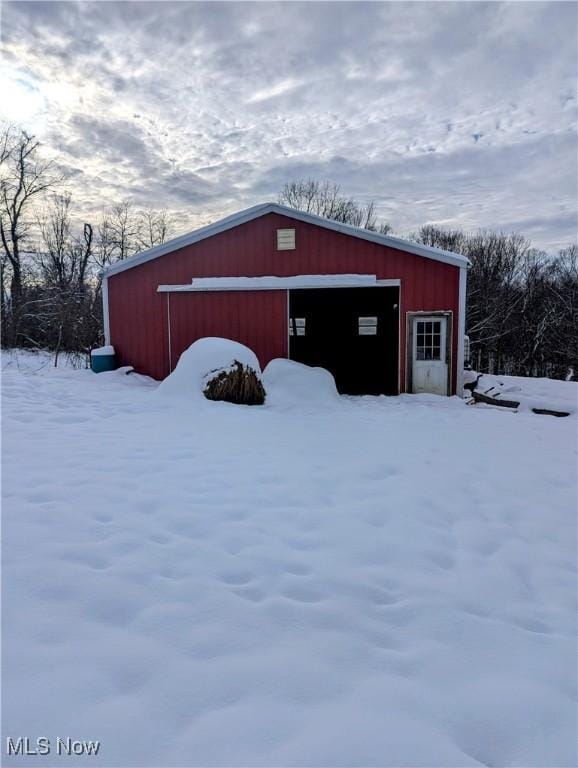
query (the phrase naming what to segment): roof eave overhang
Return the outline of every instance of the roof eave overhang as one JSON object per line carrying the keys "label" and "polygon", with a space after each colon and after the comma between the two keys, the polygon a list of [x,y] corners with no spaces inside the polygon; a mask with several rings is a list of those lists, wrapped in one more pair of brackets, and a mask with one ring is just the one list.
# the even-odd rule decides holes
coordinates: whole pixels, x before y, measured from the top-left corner
{"label": "roof eave overhang", "polygon": [[461,255],[417,243],[355,227],[274,203],[264,203],[237,213],[194,231],[173,239],[163,244],[142,252],[126,260],[112,265],[104,270],[103,276],[107,278],[125,270],[135,267],[164,255],[181,249],[270,213],[274,213],[350,236],[459,267],[468,267],[469,260]]}

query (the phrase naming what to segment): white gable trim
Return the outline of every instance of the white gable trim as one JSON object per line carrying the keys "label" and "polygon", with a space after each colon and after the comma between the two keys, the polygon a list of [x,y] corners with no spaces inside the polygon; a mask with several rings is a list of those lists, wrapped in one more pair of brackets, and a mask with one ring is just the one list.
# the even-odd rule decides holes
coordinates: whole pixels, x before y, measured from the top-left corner
{"label": "white gable trim", "polygon": [[354,237],[456,266],[465,266],[469,264],[468,259],[461,255],[394,237],[373,232],[273,203],[264,203],[234,214],[214,223],[173,239],[163,244],[142,252],[128,259],[110,266],[104,272],[107,277],[157,258],[243,224],[270,213],[276,213],[283,216],[315,225]]}

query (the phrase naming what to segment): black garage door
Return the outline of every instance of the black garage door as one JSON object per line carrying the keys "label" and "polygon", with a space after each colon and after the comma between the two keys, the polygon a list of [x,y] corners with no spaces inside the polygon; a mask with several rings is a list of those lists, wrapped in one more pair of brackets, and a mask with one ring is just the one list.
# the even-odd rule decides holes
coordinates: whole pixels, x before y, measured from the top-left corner
{"label": "black garage door", "polygon": [[334,375],[339,392],[343,394],[398,394],[399,287],[362,287],[290,290],[290,358],[299,362],[328,369]]}

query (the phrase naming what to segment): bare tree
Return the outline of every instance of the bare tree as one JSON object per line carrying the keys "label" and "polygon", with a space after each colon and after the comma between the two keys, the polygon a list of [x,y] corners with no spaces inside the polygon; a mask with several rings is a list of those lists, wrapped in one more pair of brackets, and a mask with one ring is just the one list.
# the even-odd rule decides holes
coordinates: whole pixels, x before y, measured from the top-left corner
{"label": "bare tree", "polygon": [[163,243],[172,236],[174,221],[170,213],[166,210],[157,210],[150,208],[139,210],[135,209],[129,201],[123,201],[102,213],[96,228],[92,252],[92,261],[100,271],[114,262],[128,258],[141,250],[145,250]]}
{"label": "bare tree", "polygon": [[97,236],[95,240],[94,259],[101,268],[120,260],[125,260],[139,251],[147,249],[163,243],[170,237],[173,229],[173,219],[167,210],[156,210],[149,208],[140,210],[136,209],[130,201],[124,200],[103,213],[97,228]]}
{"label": "bare tree", "polygon": [[38,223],[44,245],[44,249],[38,253],[37,259],[45,284],[64,290],[74,286],[80,289],[84,288],[92,252],[93,231],[92,224],[84,223],[82,238],[73,235],[70,214],[71,194],[53,195],[51,208],[40,217]]}
{"label": "bare tree", "polygon": [[428,224],[413,238],[428,245],[461,253],[470,259],[467,298],[467,331],[470,338],[473,365],[481,372],[564,377],[568,368],[577,369],[578,359],[578,248],[571,246],[552,259],[544,252],[533,248],[527,239],[516,233],[508,234],[484,231],[468,234],[458,230],[445,230]]}
{"label": "bare tree", "polygon": [[549,356],[555,361],[557,372],[561,377],[566,369],[566,376],[572,368],[571,376],[578,372],[578,246],[574,244],[561,250],[551,266],[551,279],[549,288],[556,306],[556,321],[552,327],[549,342]]}
{"label": "bare tree", "polygon": [[33,222],[32,207],[36,200],[56,186],[61,181],[61,177],[55,173],[53,163],[39,159],[39,142],[32,135],[8,125],[3,131],[0,141],[0,238],[4,254],[11,271],[10,298],[13,306],[17,307],[22,298],[23,284],[23,246]]}
{"label": "bare tree", "polygon": [[100,271],[115,261],[115,248],[114,235],[110,220],[110,216],[108,212],[104,211],[97,225],[95,242],[92,254],[93,262]]}
{"label": "bare tree", "polygon": [[53,196],[50,208],[43,213],[38,223],[43,245],[35,256],[41,282],[35,298],[36,325],[32,336],[43,340],[55,353],[54,364],[57,365],[60,352],[63,348],[69,351],[86,351],[99,336],[99,328],[94,326],[93,318],[94,308],[93,297],[99,290],[98,282],[89,279],[89,268],[91,264],[93,241],[93,226],[85,222],[81,236],[74,233],[71,217],[71,193]]}
{"label": "bare tree", "polygon": [[129,200],[125,200],[113,206],[108,215],[108,225],[112,243],[114,250],[115,260],[124,260],[135,253],[139,248],[138,240],[139,230],[139,217],[135,212],[132,204]]}
{"label": "bare tree", "polygon": [[137,236],[139,248],[147,249],[163,243],[172,235],[173,227],[173,220],[167,210],[156,210],[148,208],[139,211],[139,226]]}
{"label": "bare tree", "polygon": [[[7,313],[6,311],[7,303],[6,286],[5,282],[8,259],[6,249],[2,246],[0,253],[0,315],[2,327],[6,328]],[[0,134],[0,179],[2,179],[5,171],[2,167],[9,161],[11,152],[11,138],[13,134],[13,129],[11,125],[6,125]]]}
{"label": "bare tree", "polygon": [[384,223],[378,226],[375,211],[375,205],[372,200],[366,205],[345,196],[341,192],[339,185],[309,179],[290,182],[285,184],[279,196],[280,203],[300,210],[344,223],[374,231],[379,231],[384,234],[390,231],[390,226]]}

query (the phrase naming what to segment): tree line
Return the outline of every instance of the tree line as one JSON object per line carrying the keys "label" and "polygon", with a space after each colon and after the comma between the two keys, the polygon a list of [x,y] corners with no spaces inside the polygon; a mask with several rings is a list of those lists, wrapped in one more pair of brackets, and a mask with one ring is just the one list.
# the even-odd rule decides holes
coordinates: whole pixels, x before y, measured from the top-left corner
{"label": "tree line", "polygon": [[137,209],[128,201],[121,201],[102,211],[95,221],[86,223],[80,228],[75,224],[73,200],[54,164],[41,159],[37,140],[26,132],[10,125],[4,127],[0,135],[0,307],[2,327],[2,346],[53,350],[55,366],[61,351],[73,353],[87,362],[90,350],[102,344],[102,270],[109,265],[127,258],[140,251],[162,243],[173,234],[174,221],[166,210]]}
{"label": "tree line", "polygon": [[[86,360],[91,349],[102,344],[102,270],[109,265],[166,241],[174,235],[175,221],[166,210],[138,209],[127,200],[115,203],[80,228],[75,222],[73,199],[55,165],[42,159],[38,139],[13,126],[5,126],[0,133],[0,305],[3,347],[41,348],[53,351],[55,365],[61,352],[73,353]],[[427,225],[409,237],[415,241],[466,255],[472,261],[468,276],[467,329],[470,339],[472,365],[481,372],[564,378],[571,367],[578,372],[578,248],[572,244],[553,257],[536,248],[523,235],[481,231],[470,233]],[[286,183],[279,196],[280,203],[385,235],[392,230],[388,222],[378,221],[374,201],[365,204],[343,194],[339,186],[310,179]]]}
{"label": "tree line", "polygon": [[429,225],[421,228],[414,239],[425,244],[462,254],[470,259],[467,286],[466,331],[470,340],[470,364],[476,370],[483,373],[560,378],[571,378],[578,370],[578,247],[574,244],[562,249],[553,257],[534,247],[528,239],[517,233],[506,234],[483,230],[473,233],[444,229]]}
{"label": "tree line", "polygon": [[[473,233],[427,225],[409,236],[411,240],[464,255],[470,259],[467,286],[466,329],[470,342],[470,364],[479,372],[498,374],[563,378],[578,373],[578,248],[576,244],[569,245],[553,257],[535,247],[521,234],[479,230]],[[377,220],[374,203],[363,204],[341,194],[339,186],[312,180],[287,183],[278,198],[281,203],[309,212],[385,234],[392,230],[388,224]]]}

